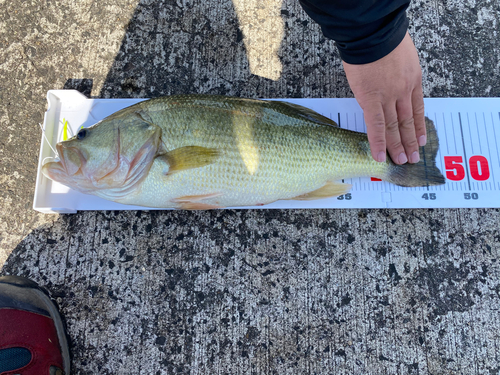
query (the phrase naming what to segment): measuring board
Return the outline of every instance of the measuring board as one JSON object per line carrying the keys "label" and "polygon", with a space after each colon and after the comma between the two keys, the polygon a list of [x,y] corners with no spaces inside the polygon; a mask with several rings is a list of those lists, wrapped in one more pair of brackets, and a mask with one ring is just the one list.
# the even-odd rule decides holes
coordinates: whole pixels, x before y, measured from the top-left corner
{"label": "measuring board", "polygon": [[[302,208],[449,208],[472,207],[500,207],[500,98],[427,98],[425,102],[426,115],[435,123],[440,143],[436,164],[446,178],[446,184],[432,187],[405,188],[367,177],[348,179],[344,181],[353,185],[351,192],[338,197],[309,201],[280,201],[264,206],[243,208],[277,208],[281,209]],[[70,134],[75,134],[81,126],[88,127],[114,112],[146,99],[88,99],[76,90],[52,90],[47,93],[48,106],[43,125],[46,136],[53,146],[63,138],[63,119],[67,120],[71,129]],[[80,193],[47,178],[41,174],[41,166],[44,159],[55,155],[42,137],[33,209],[46,213],[74,213],[80,210],[111,210],[152,209],[141,207],[124,205]],[[336,121],[341,127],[360,132],[367,132],[362,111],[355,99],[280,99],[310,108]]]}

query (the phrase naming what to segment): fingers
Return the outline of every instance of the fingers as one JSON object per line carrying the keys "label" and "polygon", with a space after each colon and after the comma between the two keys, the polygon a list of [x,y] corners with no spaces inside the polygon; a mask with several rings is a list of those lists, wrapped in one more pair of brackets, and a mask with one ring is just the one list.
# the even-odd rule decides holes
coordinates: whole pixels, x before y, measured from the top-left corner
{"label": "fingers", "polygon": [[[411,163],[418,163],[420,160],[419,147],[426,145],[425,112],[421,84],[411,92],[411,98],[396,101],[396,118],[390,109],[388,110],[391,114],[392,123],[388,122],[386,135],[388,151],[395,163],[402,164],[407,161]],[[400,152],[403,147],[405,155]],[[390,136],[389,131],[392,131]],[[396,123],[398,128],[396,130]]]}
{"label": "fingers", "polygon": [[416,163],[420,162],[419,147],[425,145],[426,141],[426,134],[423,96],[421,90],[415,89],[410,97],[405,100],[399,100],[394,104],[383,107],[380,102],[374,102],[366,105],[364,109],[365,119],[372,155],[375,160],[381,162],[385,161],[385,148],[395,164]]}
{"label": "fingers", "polygon": [[427,140],[426,137],[425,114],[423,98],[423,94],[421,86],[412,91],[412,97],[413,115],[415,127],[415,131],[418,143],[420,147],[425,146]]}
{"label": "fingers", "polygon": [[367,126],[367,133],[372,156],[377,162],[386,162],[386,145],[385,132],[386,124],[383,108],[381,103],[376,101],[365,103],[364,112],[365,122]]}
{"label": "fingers", "polygon": [[419,152],[419,147],[416,136],[415,125],[413,114],[413,108],[410,96],[406,99],[400,100],[396,102],[396,107],[399,123],[399,129],[402,145],[404,148],[407,159],[410,163],[418,163],[420,159]]}
{"label": "fingers", "polygon": [[387,150],[392,159],[394,163],[399,164],[403,164],[407,162],[408,158],[402,143],[402,135],[400,131],[400,125],[398,122],[398,114],[396,110],[396,106],[388,106],[385,111],[386,115],[386,128],[385,135],[386,133]]}

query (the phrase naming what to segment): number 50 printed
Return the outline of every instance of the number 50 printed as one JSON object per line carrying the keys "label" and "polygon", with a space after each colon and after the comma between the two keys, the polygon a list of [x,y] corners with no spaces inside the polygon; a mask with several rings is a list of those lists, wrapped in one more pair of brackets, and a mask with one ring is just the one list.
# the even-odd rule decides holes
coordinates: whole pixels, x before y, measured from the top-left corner
{"label": "number 50 printed", "polygon": [[[468,163],[470,175],[474,180],[479,181],[485,181],[489,179],[490,175],[488,160],[484,156],[476,155],[469,158],[469,163]],[[465,178],[465,171],[464,164],[462,156],[445,156],[444,161],[446,172],[446,179],[453,181],[460,181]]]}

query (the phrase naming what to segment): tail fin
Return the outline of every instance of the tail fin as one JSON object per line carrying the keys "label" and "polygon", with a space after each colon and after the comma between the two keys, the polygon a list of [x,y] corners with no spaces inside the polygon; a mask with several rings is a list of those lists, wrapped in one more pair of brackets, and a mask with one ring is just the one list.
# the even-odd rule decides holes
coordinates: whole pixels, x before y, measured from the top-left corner
{"label": "tail fin", "polygon": [[388,177],[384,179],[399,186],[410,187],[425,186],[440,185],[445,183],[445,179],[436,165],[436,157],[439,146],[439,142],[434,124],[431,120],[426,117],[427,143],[424,147],[420,147],[420,163],[412,164],[407,163],[403,165],[399,165],[393,164],[389,170]]}

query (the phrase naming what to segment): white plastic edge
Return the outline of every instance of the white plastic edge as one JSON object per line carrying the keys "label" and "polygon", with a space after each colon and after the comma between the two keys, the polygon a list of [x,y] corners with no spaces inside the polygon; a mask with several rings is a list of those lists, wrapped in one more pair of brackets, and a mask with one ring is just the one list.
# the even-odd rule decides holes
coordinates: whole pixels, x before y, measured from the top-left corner
{"label": "white plastic edge", "polygon": [[[76,101],[87,100],[86,96],[76,90],[49,90],[47,93],[47,98],[48,106],[44,116],[43,129],[47,138],[52,139],[54,126],[46,126],[51,119],[53,122],[59,105],[60,105],[60,95],[64,93],[65,97],[70,97]],[[38,202],[39,194],[39,190],[42,186],[42,184],[47,184],[47,182],[41,171],[44,155],[48,147],[42,132],[41,137],[41,142],[39,156],[35,189],[33,203],[33,209],[43,213],[76,213],[76,209],[52,207],[44,207]]]}

